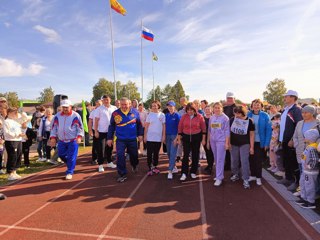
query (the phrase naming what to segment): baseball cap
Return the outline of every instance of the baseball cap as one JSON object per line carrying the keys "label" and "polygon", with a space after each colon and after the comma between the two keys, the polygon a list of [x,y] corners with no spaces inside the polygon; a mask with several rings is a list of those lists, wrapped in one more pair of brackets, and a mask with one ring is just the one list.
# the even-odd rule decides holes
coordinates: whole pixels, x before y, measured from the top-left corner
{"label": "baseball cap", "polygon": [[230,92],[227,92],[226,97],[227,98],[235,98],[234,93]]}
{"label": "baseball cap", "polygon": [[7,102],[7,101],[5,97],[0,97],[0,102]]}
{"label": "baseball cap", "polygon": [[298,93],[296,91],[292,90],[288,90],[287,93],[286,93],[282,96],[294,96],[298,98]]}
{"label": "baseball cap", "polygon": [[176,106],[176,105],[174,101],[170,101],[167,103],[167,107],[168,105],[171,106]]}
{"label": "baseball cap", "polygon": [[63,107],[67,107],[72,106],[72,102],[70,100],[66,99],[67,100],[62,100],[60,106]]}

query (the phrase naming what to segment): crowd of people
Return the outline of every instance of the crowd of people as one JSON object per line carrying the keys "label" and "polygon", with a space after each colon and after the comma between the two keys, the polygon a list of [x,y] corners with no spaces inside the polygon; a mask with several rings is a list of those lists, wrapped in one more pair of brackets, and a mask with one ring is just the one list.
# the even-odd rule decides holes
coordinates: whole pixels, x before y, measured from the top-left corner
{"label": "crowd of people", "polygon": [[[265,161],[269,162],[269,171],[281,178],[278,183],[283,184],[296,196],[301,196],[296,203],[305,208],[315,208],[315,202],[320,186],[319,172],[320,130],[319,108],[314,105],[298,105],[298,92],[290,90],[284,96],[284,108],[272,105],[265,106],[260,99],[254,99],[249,106],[242,104],[236,104],[234,94],[228,91],[224,104],[217,102],[209,104],[207,100],[189,102],[184,96],[180,100],[180,108],[176,108],[176,103],[171,100],[166,103],[166,108],[162,110],[160,101],[154,101],[147,107],[137,101],[124,98],[115,101],[115,107],[110,96],[104,95],[95,103],[95,107],[87,106],[88,134],[83,131],[82,115],[73,110],[71,100],[62,100],[59,111],[54,115],[52,109],[39,107],[30,122],[24,114],[19,114],[16,108],[8,107],[5,97],[0,99],[0,170],[2,174],[8,174],[8,180],[16,180],[21,178],[16,171],[21,165],[22,154],[25,167],[29,167],[29,151],[33,138],[37,139],[38,161],[47,161],[57,165],[58,157],[67,164],[66,179],[71,180],[74,172],[78,150],[78,145],[85,135],[85,142],[89,143],[89,135],[93,139],[91,164],[98,164],[98,172],[104,172],[106,168],[116,168],[118,173],[117,182],[126,182],[128,174],[126,160],[130,162],[132,173],[138,172],[139,154],[147,156],[148,176],[159,174],[159,154],[162,148],[168,155],[168,164],[167,177],[170,181],[179,171],[177,164],[181,160],[180,181],[198,178],[199,160],[206,159],[205,172],[210,175],[214,173],[214,186],[219,187],[225,183],[226,171],[231,171],[230,182],[242,180],[244,189],[248,189],[253,181],[258,186],[262,185],[262,168]],[[6,171],[2,159],[6,151]],[[56,150],[52,157],[51,150]]]}

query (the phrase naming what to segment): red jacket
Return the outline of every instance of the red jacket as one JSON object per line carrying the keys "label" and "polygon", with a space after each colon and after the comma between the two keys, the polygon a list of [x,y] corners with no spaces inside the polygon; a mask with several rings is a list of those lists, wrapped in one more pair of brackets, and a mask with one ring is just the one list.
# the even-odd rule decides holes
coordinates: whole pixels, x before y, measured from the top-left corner
{"label": "red jacket", "polygon": [[200,114],[195,114],[193,118],[191,119],[190,120],[190,115],[186,114],[184,114],[181,119],[178,126],[178,134],[185,134],[190,135],[197,134],[201,132],[205,134],[206,132],[206,128],[205,121],[202,115]]}

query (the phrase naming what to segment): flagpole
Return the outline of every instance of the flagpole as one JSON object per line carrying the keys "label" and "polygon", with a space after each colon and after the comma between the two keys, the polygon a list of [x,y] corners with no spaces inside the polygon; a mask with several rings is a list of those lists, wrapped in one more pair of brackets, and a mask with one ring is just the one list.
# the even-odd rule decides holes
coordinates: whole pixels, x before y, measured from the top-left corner
{"label": "flagpole", "polygon": [[109,10],[110,22],[110,27],[111,39],[112,55],[113,70],[114,86],[114,100],[117,100],[117,95],[116,80],[115,69],[115,65],[114,48],[113,34],[112,21],[112,17],[111,6],[111,2],[110,4]]}
{"label": "flagpole", "polygon": [[152,61],[152,69],[153,83],[153,98],[155,102],[155,93],[154,78],[154,65],[153,61],[154,63],[153,54],[151,59]]}
{"label": "flagpole", "polygon": [[[142,103],[144,102],[143,91],[143,43],[142,36],[140,36],[141,40],[141,91],[142,99]],[[141,28],[140,32],[142,32],[142,27],[143,27],[142,23],[142,19],[141,21]]]}

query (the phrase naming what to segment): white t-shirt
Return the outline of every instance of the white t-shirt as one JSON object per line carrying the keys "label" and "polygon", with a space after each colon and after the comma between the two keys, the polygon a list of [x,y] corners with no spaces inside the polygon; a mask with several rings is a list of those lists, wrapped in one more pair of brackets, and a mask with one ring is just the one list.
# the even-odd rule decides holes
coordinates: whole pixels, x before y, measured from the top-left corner
{"label": "white t-shirt", "polygon": [[147,123],[149,123],[149,125],[147,133],[147,141],[157,142],[161,142],[162,141],[162,137],[163,125],[165,122],[165,115],[161,112],[158,113],[150,112],[147,117],[146,122]]}
{"label": "white t-shirt", "polygon": [[94,131],[94,127],[95,115],[97,111],[96,110],[98,109],[95,109],[90,112],[89,119],[93,119],[92,120],[93,125],[92,123],[92,128]]}
{"label": "white t-shirt", "polygon": [[96,109],[95,118],[99,118],[98,131],[98,132],[102,132],[104,133],[108,132],[108,128],[110,124],[110,121],[112,113],[117,109],[115,106],[111,105],[108,108],[103,105]]}

